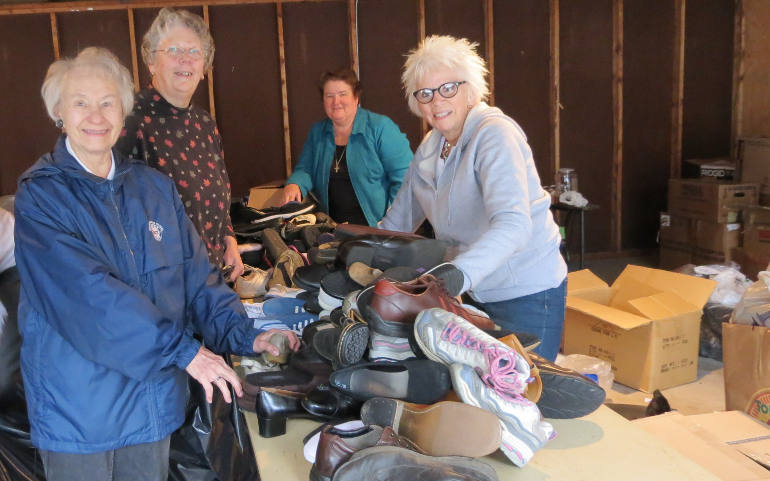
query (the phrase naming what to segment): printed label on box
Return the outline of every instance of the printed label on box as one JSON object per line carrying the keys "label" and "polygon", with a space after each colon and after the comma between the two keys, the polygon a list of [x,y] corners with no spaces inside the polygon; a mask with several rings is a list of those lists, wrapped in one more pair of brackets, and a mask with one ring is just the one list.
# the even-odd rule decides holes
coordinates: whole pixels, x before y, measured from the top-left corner
{"label": "printed label on box", "polygon": [[770,425],[770,388],[766,388],[758,391],[751,398],[745,410],[748,414],[766,424]]}

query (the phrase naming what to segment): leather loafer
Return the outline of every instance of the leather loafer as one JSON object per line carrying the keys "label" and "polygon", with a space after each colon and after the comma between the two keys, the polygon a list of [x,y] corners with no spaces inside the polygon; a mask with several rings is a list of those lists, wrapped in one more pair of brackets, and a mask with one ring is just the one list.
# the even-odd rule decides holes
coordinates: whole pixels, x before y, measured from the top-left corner
{"label": "leather loafer", "polygon": [[321,430],[315,461],[310,472],[310,481],[330,481],[336,470],[346,462],[356,451],[375,446],[391,446],[408,445],[389,427],[383,428],[379,426],[365,426],[361,428],[349,431],[340,430],[328,425]]}
{"label": "leather loafer", "polygon": [[440,363],[428,360],[408,360],[391,363],[363,363],[333,372],[329,379],[331,385],[357,399],[364,400],[374,397],[388,397],[416,403],[431,404],[442,398],[451,387],[451,380],[447,367]]}
{"label": "leather loafer", "polygon": [[342,420],[358,418],[361,406],[361,402],[333,388],[328,384],[321,384],[311,391],[306,396],[301,402],[304,409],[312,415],[325,420]]}
{"label": "leather loafer", "polygon": [[397,266],[429,269],[443,262],[447,246],[446,242],[433,239],[412,239],[389,235],[370,235],[357,237],[343,242],[340,246],[338,252],[338,259],[344,262],[348,267],[355,262],[361,262],[373,268],[383,270]]}
{"label": "leather loafer", "polygon": [[454,456],[442,457],[434,457],[421,454],[404,448],[391,446],[376,446],[358,451],[334,473],[334,481],[361,481],[398,480],[462,481],[500,481],[493,467],[471,458]]}

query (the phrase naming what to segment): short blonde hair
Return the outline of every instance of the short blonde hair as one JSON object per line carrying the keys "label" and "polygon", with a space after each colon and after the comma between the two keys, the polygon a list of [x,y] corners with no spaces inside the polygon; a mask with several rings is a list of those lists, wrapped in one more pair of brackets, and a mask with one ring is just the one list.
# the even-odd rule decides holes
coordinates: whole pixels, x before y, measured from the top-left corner
{"label": "short blonde hair", "polygon": [[116,83],[119,92],[124,119],[132,111],[134,99],[133,81],[130,73],[109,50],[99,47],[86,47],[74,58],[63,59],[56,61],[50,65],[41,88],[41,93],[48,115],[52,120],[57,121],[60,117],[54,113],[60,101],[67,77],[71,71],[77,68],[89,68],[97,70]]}
{"label": "short blonde hair", "polygon": [[186,10],[166,7],[161,9],[143,38],[141,49],[143,60],[147,66],[155,62],[155,51],[160,43],[171,30],[177,27],[186,27],[196,34],[201,42],[201,46],[204,53],[204,72],[212,66],[215,52],[214,41],[207,26],[201,17]]}
{"label": "short blonde hair", "polygon": [[450,36],[432,35],[424,39],[417,48],[410,51],[405,62],[401,79],[410,110],[418,117],[422,116],[419,110],[417,101],[412,94],[417,88],[417,83],[428,73],[439,68],[446,68],[455,72],[458,76],[457,81],[466,81],[469,105],[473,105],[482,100],[486,100],[490,94],[486,78],[488,72],[485,62],[476,51],[478,43],[472,43],[464,38],[460,39]]}

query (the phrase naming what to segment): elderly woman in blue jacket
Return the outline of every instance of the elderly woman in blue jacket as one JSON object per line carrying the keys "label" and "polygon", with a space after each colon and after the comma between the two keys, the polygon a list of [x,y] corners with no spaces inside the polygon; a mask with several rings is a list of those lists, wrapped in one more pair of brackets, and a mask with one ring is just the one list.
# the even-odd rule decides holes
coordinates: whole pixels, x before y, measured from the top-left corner
{"label": "elderly woman in blue jacket", "polygon": [[567,267],[559,252],[560,234],[549,210],[551,198],[542,187],[525,134],[515,121],[498,109],[485,103],[488,92],[484,60],[476,53],[474,43],[448,36],[430,36],[406,58],[402,79],[410,110],[428,122],[432,129],[419,146],[401,189],[381,224],[384,229],[413,232],[426,218],[434,228],[436,238],[449,241],[456,246],[457,254],[451,262],[464,274],[464,289],[492,319],[503,328],[537,335],[543,341],[534,351],[553,361],[559,349],[564,319]]}
{"label": "elderly woman in blue jacket", "polygon": [[360,107],[361,85],[355,73],[348,68],[322,74],[319,84],[325,112],[329,119],[314,124],[310,131],[297,164],[284,189],[283,202],[300,201],[310,191],[314,191],[321,203],[321,208],[336,221],[375,226],[382,217],[398,191],[412,156],[407,138],[388,117],[374,113]]}
{"label": "elderly woman in blue jacket", "polygon": [[[52,152],[41,157],[19,180],[15,209],[16,260],[21,281],[19,322],[23,340],[21,356],[33,445],[39,448],[48,480],[166,480],[168,468],[169,435],[183,423],[188,373],[202,385],[210,402],[215,389],[230,403],[229,383],[240,397],[240,380],[216,352],[254,353],[265,350],[279,354],[266,340],[275,333],[254,329],[235,293],[226,286],[217,269],[209,263],[206,248],[189,219],[172,182],[166,175],[121,155],[114,146],[134,99],[130,75],[111,53],[101,48],[86,48],[75,58],[52,63],[41,90],[49,114],[63,132]],[[287,332],[293,350],[300,345],[295,335]],[[199,333],[210,350],[192,336]]]}

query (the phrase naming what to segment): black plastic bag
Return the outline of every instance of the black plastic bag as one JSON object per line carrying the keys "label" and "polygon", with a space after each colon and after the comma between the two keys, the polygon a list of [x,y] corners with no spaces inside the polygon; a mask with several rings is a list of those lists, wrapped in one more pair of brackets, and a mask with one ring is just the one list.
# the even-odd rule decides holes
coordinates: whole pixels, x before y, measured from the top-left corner
{"label": "black plastic bag", "polygon": [[[229,404],[225,402],[220,393],[216,391],[211,405],[205,400],[205,392],[198,382],[190,378],[190,396],[184,425],[171,435],[169,481],[252,481],[259,480],[259,476],[255,456],[244,417],[237,407],[237,401]],[[231,398],[236,399],[234,389],[230,388]],[[224,356],[229,364],[229,356]]]}
{"label": "black plastic bag", "polygon": [[715,303],[709,302],[704,306],[700,329],[700,333],[699,356],[722,361],[722,322],[728,322],[734,309]]}

